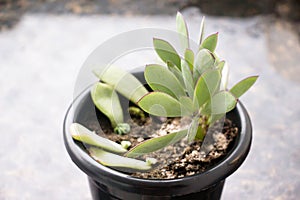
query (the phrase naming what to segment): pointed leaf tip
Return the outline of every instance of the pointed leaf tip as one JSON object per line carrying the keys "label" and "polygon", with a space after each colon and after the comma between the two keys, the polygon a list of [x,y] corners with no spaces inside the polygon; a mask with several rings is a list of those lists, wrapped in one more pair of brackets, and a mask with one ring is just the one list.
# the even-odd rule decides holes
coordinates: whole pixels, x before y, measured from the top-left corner
{"label": "pointed leaf tip", "polygon": [[126,153],[126,156],[129,157],[135,157],[143,155],[149,153],[154,152],[168,146],[173,144],[179,141],[184,138],[187,134],[187,130],[181,130],[181,131],[170,133],[166,135],[158,137],[153,138],[145,141],[136,146]]}
{"label": "pointed leaf tip", "polygon": [[185,92],[183,87],[180,82],[174,74],[169,70],[165,67],[160,65],[154,64],[150,65],[147,65],[144,72],[145,78],[150,87],[155,91],[160,91],[168,94],[172,96],[177,99],[182,96],[185,96]]}
{"label": "pointed leaf tip", "polygon": [[212,52],[214,52],[216,48],[218,40],[218,32],[216,33],[211,35],[204,39],[204,40],[200,46],[200,49],[207,49]]}
{"label": "pointed leaf tip", "polygon": [[172,45],[168,42],[164,40],[155,38],[154,37],[153,42],[154,48],[159,57],[166,63],[169,61],[173,63],[175,65],[180,69],[181,68],[180,63],[180,57]]}
{"label": "pointed leaf tip", "polygon": [[80,124],[76,123],[72,123],[70,127],[70,132],[72,136],[74,139],[90,145],[96,146],[109,151],[117,153],[125,153],[127,150],[123,148],[120,144],[114,142],[106,138],[104,138],[96,134]]}
{"label": "pointed leaf tip", "polygon": [[98,109],[109,118],[110,121],[113,128],[115,128],[119,123],[123,123],[123,113],[119,99],[119,98],[113,87],[105,83],[98,82],[96,83],[95,83],[91,91],[91,95],[93,102]]}
{"label": "pointed leaf tip", "polygon": [[180,40],[183,51],[188,48],[189,48],[189,38],[187,25],[181,13],[179,12],[177,12],[176,21],[177,32],[179,33]]}
{"label": "pointed leaf tip", "polygon": [[93,158],[97,161],[103,165],[111,167],[121,168],[125,168],[138,170],[145,171],[149,170],[152,168],[151,164],[148,163],[150,162],[146,162],[139,160],[118,155],[108,152],[102,150],[98,148],[93,148],[93,147],[88,149],[91,156]]}
{"label": "pointed leaf tip", "polygon": [[237,98],[239,98],[241,96],[250,89],[253,84],[255,83],[258,78],[258,76],[252,76],[248,77],[242,80],[235,85],[230,89],[230,92]]}

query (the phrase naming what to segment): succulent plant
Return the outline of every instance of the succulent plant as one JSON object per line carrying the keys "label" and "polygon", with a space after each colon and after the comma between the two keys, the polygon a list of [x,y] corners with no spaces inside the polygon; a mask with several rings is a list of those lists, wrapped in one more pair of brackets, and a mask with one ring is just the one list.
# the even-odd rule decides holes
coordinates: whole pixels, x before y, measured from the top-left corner
{"label": "succulent plant", "polygon": [[91,91],[91,96],[94,103],[97,108],[104,114],[108,117],[110,121],[115,133],[122,134],[130,132],[130,126],[126,123],[124,123],[123,112],[118,95],[117,95],[116,91],[123,95],[125,97],[133,102],[137,102],[140,98],[148,93],[145,87],[131,74],[127,72],[114,67],[110,67],[104,71],[94,71],[94,73],[100,80],[100,82],[95,83]]}
{"label": "succulent plant", "polygon": [[[91,92],[92,98],[97,108],[105,114],[110,119],[112,127],[115,128],[115,132],[122,134],[129,131],[127,126],[123,123],[123,115],[119,100],[115,90],[130,100],[137,105],[145,112],[155,116],[166,117],[189,117],[191,120],[190,126],[185,129],[162,136],[147,140],[134,147],[128,151],[120,145],[111,144],[107,146],[107,141],[104,141],[102,149],[107,150],[111,152],[120,153],[124,155],[118,157],[121,163],[121,158],[130,159],[142,155],[153,152],[173,144],[187,136],[189,142],[196,140],[202,141],[205,137],[209,127],[218,120],[224,117],[226,113],[235,108],[238,98],[246,92],[256,81],[259,76],[251,76],[246,78],[234,85],[231,89],[227,89],[228,69],[226,62],[220,59],[215,51],[218,40],[218,33],[211,34],[204,39],[204,17],[202,20],[200,28],[200,36],[198,48],[194,53],[190,47],[190,41],[187,27],[182,15],[178,11],[176,19],[177,31],[179,34],[181,45],[184,55],[180,56],[172,45],[163,39],[153,38],[154,49],[165,65],[153,64],[147,65],[144,72],[145,78],[152,91],[148,92],[140,82],[131,74],[114,69],[110,69],[102,73],[94,73],[102,80],[95,85]],[[133,168],[137,168],[137,163],[141,163],[141,169],[146,169],[146,164],[130,160],[130,163],[134,163]],[[103,140],[99,140],[100,144],[96,145],[89,140],[83,141],[92,145],[101,147]],[[116,163],[106,164],[110,162],[101,162],[103,165],[116,166]],[[101,155],[108,156],[102,152],[96,154],[101,161]],[[123,78],[126,79],[126,88],[122,82]]]}
{"label": "succulent plant", "polygon": [[[180,56],[172,45],[166,41],[154,38],[153,42],[156,53],[167,66],[155,64],[147,65],[144,73],[147,83],[153,91],[142,97],[137,103],[140,108],[151,115],[169,117],[179,117],[190,116],[192,119],[189,129],[145,141],[132,149],[126,155],[130,157],[134,157],[143,154],[152,152],[171,144],[181,139],[187,135],[189,143],[195,140],[203,140],[209,127],[216,121],[225,116],[225,114],[235,108],[238,98],[246,92],[257,80],[258,76],[253,76],[246,78],[235,85],[229,90],[227,90],[227,66],[225,61],[220,60],[215,52],[217,45],[218,37],[218,33],[214,33],[203,39],[204,25],[204,17],[202,21],[200,31],[200,40],[198,50],[194,53],[189,47],[189,39],[187,26],[181,14],[178,11],[176,20],[177,30],[180,35],[181,45],[185,53],[183,57]],[[176,140],[170,135],[177,135]]]}

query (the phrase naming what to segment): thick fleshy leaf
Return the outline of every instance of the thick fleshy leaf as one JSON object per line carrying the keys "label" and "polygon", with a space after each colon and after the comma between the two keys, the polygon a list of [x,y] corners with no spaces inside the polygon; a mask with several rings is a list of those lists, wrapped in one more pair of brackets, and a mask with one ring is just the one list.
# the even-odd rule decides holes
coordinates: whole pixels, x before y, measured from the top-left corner
{"label": "thick fleshy leaf", "polygon": [[115,92],[113,87],[107,84],[99,82],[96,82],[91,91],[91,96],[94,103],[97,108],[108,117],[110,121],[113,128],[117,126],[117,124],[122,123],[123,123],[123,113],[117,93]]}
{"label": "thick fleshy leaf", "polygon": [[188,142],[190,142],[194,141],[195,138],[197,133],[197,128],[198,130],[200,116],[198,115],[196,116],[194,116],[188,130]]}
{"label": "thick fleshy leaf", "polygon": [[192,50],[190,49],[186,49],[184,56],[185,60],[188,64],[190,68],[191,71],[193,71],[194,58],[194,54]]}
{"label": "thick fleshy leaf", "polygon": [[185,21],[181,13],[179,12],[177,12],[176,21],[177,31],[179,34],[181,45],[183,50],[187,49],[188,47],[189,49],[189,39],[187,26]]}
{"label": "thick fleshy leaf", "polygon": [[224,62],[226,61],[222,61],[215,63],[216,67],[216,68],[220,70],[221,73],[222,71],[223,70],[226,63]]}
{"label": "thick fleshy leaf", "polygon": [[147,82],[151,88],[155,91],[160,91],[168,94],[178,99],[180,96],[184,96],[186,95],[184,89],[175,75],[166,68],[166,67],[154,64],[152,65],[147,65],[145,69],[144,75]]}
{"label": "thick fleshy leaf", "polygon": [[212,124],[221,119],[224,118],[226,113],[222,113],[224,114],[214,114],[209,116],[209,118],[208,123],[211,124]]}
{"label": "thick fleshy leaf", "polygon": [[121,145],[110,140],[102,137],[96,134],[96,133],[89,130],[83,126],[77,123],[73,123],[70,127],[70,132],[73,138],[87,144],[99,147],[108,151],[118,153],[124,153],[128,151],[121,146]]}
{"label": "thick fleshy leaf", "polygon": [[98,148],[92,148],[94,147],[88,149],[88,150],[92,158],[93,158],[100,163],[105,166],[120,168],[127,168],[131,169],[140,170],[144,171],[149,170],[152,168],[150,164],[146,162],[139,160],[122,156],[118,155],[108,152],[102,150]]}
{"label": "thick fleshy leaf", "polygon": [[205,22],[205,16],[203,16],[201,22],[200,27],[199,42],[199,46],[200,46],[203,40],[204,36]]}
{"label": "thick fleshy leaf", "polygon": [[224,114],[230,111],[235,108],[237,101],[237,100],[230,92],[226,91],[222,91],[218,93],[217,93],[212,97],[211,101],[209,101],[201,111],[202,114],[209,115],[219,115]]}
{"label": "thick fleshy leaf", "polygon": [[256,81],[258,77],[259,76],[252,76],[247,78],[246,78],[239,82],[230,89],[230,92],[237,98],[238,98],[244,94]]}
{"label": "thick fleshy leaf", "polygon": [[181,71],[172,63],[171,62],[167,62],[168,69],[174,74],[179,81],[181,85],[184,85],[184,83]]}
{"label": "thick fleshy leaf", "polygon": [[181,102],[182,110],[182,115],[186,116],[194,114],[192,113],[195,112],[195,111],[192,99],[188,97],[184,96],[186,97],[180,97],[179,100],[180,104]]}
{"label": "thick fleshy leaf", "polygon": [[193,98],[194,88],[194,82],[192,74],[190,70],[190,68],[188,64],[185,60],[181,60],[182,71],[182,75],[184,82],[185,88],[189,96],[189,97]]}
{"label": "thick fleshy leaf", "polygon": [[209,69],[213,69],[214,68],[214,64],[215,60],[210,51],[206,49],[203,49],[199,51],[195,58],[194,64],[193,73],[194,80],[198,80],[198,79],[205,71]]}
{"label": "thick fleshy leaf", "polygon": [[212,54],[215,59],[215,65],[216,67],[219,63],[220,62],[221,62],[220,58],[216,51],[214,52],[212,52]]}
{"label": "thick fleshy leaf", "polygon": [[173,144],[179,141],[185,137],[187,133],[187,130],[181,130],[183,131],[175,132],[171,133],[166,135],[150,139],[143,142],[133,148],[125,154],[125,156],[130,157],[135,157],[143,155],[149,153],[154,152],[168,146]]}
{"label": "thick fleshy leaf", "polygon": [[209,70],[203,73],[196,84],[194,94],[194,105],[198,108],[199,108],[207,102],[210,101],[211,98],[217,89],[220,83],[221,78],[219,70],[215,69],[216,70]]}
{"label": "thick fleshy leaf", "polygon": [[221,73],[221,77],[220,90],[226,90],[227,88],[229,73],[229,69],[228,64],[224,61],[220,61],[217,66],[217,70],[218,68]]}
{"label": "thick fleshy leaf", "polygon": [[159,92],[151,92],[141,98],[138,104],[142,109],[148,113],[156,116],[169,117],[178,117],[182,116],[182,113],[181,106],[180,102],[171,96],[165,93]]}
{"label": "thick fleshy leaf", "polygon": [[207,49],[212,52],[214,52],[216,48],[218,40],[218,33],[214,33],[216,34],[213,34],[209,36],[204,40],[200,46],[200,49]]}
{"label": "thick fleshy leaf", "polygon": [[116,91],[117,91],[128,99],[135,103],[143,96],[148,93],[148,92],[141,82],[135,77],[131,74],[117,67],[112,66],[108,68],[103,70],[95,70],[94,72],[97,77],[102,81],[114,87]]}
{"label": "thick fleshy leaf", "polygon": [[154,47],[156,52],[161,59],[162,59],[166,64],[168,60],[169,61],[171,62],[180,69],[181,69],[180,62],[180,57],[172,45],[166,41],[161,39],[154,38],[153,41]]}

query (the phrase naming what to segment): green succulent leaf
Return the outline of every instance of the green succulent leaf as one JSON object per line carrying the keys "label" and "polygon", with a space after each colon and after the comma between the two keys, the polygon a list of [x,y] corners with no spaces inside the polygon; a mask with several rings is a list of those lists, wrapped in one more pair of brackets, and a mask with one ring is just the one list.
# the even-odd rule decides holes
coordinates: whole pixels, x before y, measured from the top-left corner
{"label": "green succulent leaf", "polygon": [[122,108],[120,104],[119,98],[113,87],[107,84],[99,82],[96,82],[91,91],[91,96],[94,103],[97,108],[108,117],[110,121],[113,128],[115,128],[119,123],[123,123],[123,113]]}
{"label": "green succulent leaf", "polygon": [[150,163],[139,160],[118,155],[108,152],[101,150],[102,149],[91,147],[93,148],[89,148],[88,150],[92,158],[93,158],[100,163],[105,166],[120,168],[126,168],[144,171],[150,170],[152,168]]}
{"label": "green succulent leaf", "polygon": [[110,67],[103,70],[102,69],[96,70],[94,70],[94,74],[103,82],[108,83],[106,84],[110,85],[117,91],[125,97],[135,103],[143,96],[148,93],[148,92],[141,82],[134,76],[131,74],[117,67],[111,66]]}
{"label": "green succulent leaf", "polygon": [[194,102],[195,107],[199,108],[209,101],[212,97],[217,89],[220,83],[221,77],[219,70],[215,69],[213,70],[209,70],[203,73],[197,82],[195,87],[193,103]]}
{"label": "green succulent leaf", "polygon": [[188,116],[193,114],[194,111],[195,113],[195,111],[192,99],[188,97],[184,96],[186,97],[180,97],[179,100],[180,104],[181,102],[182,115],[184,116]]}
{"label": "green succulent leaf", "polygon": [[192,121],[189,127],[187,135],[188,135],[188,141],[189,143],[193,141],[194,141],[194,140],[196,136],[199,124],[199,121],[200,117],[198,114],[196,117],[195,115],[192,119]]}
{"label": "green succulent leaf", "polygon": [[175,75],[166,68],[166,67],[154,64],[152,65],[147,65],[144,72],[145,78],[150,87],[155,91],[160,91],[168,94],[178,99],[180,96],[184,96],[186,95],[184,89]]}
{"label": "green succulent leaf", "polygon": [[171,96],[165,93],[161,92],[150,92],[142,98],[139,100],[138,104],[142,109],[148,113],[156,116],[169,117],[178,117],[182,116],[182,107],[179,101]]}
{"label": "green succulent leaf", "polygon": [[89,130],[85,127],[77,123],[73,123],[70,127],[70,132],[73,138],[76,140],[83,142],[83,143],[99,147],[108,151],[118,153],[124,153],[128,151],[125,149],[119,144],[107,139],[100,136],[96,134],[96,133]]}
{"label": "green succulent leaf", "polygon": [[200,48],[201,49],[207,49],[211,52],[214,52],[216,48],[218,40],[218,33],[214,33],[216,34],[213,34],[209,36],[201,43]]}
{"label": "green succulent leaf", "polygon": [[185,60],[188,64],[192,73],[193,70],[194,58],[194,54],[192,50],[190,49],[186,49],[184,56]]}
{"label": "green succulent leaf", "polygon": [[214,115],[221,115],[226,113],[230,111],[235,108],[237,101],[237,100],[230,92],[226,91],[220,91],[220,92],[215,94],[212,98],[211,101],[208,102],[201,111],[201,113],[209,116]]}
{"label": "green succulent leaf", "polygon": [[246,78],[239,82],[230,89],[230,92],[237,98],[238,98],[244,94],[256,81],[258,77],[259,76],[252,76],[247,78]]}
{"label": "green succulent leaf", "polygon": [[195,58],[193,72],[194,80],[198,80],[198,79],[205,71],[209,69],[213,69],[214,68],[214,64],[215,60],[210,51],[206,49],[203,49],[199,51]]}
{"label": "green succulent leaf", "polygon": [[194,83],[193,76],[190,70],[188,63],[184,60],[181,61],[182,71],[182,75],[184,82],[185,87],[188,94],[191,98],[193,98],[194,88]]}
{"label": "green succulent leaf", "polygon": [[224,115],[227,113],[223,113],[221,114],[213,114],[209,116],[208,123],[211,124],[212,124],[221,119],[226,116]]}
{"label": "green succulent leaf", "polygon": [[215,67],[221,71],[219,72],[222,72],[224,68],[225,64],[225,61],[221,61],[216,64],[217,67]]}
{"label": "green succulent leaf", "polygon": [[167,62],[167,64],[169,71],[171,71],[176,77],[179,81],[181,85],[184,85],[184,83],[181,71],[176,67],[175,66],[173,63],[169,62]]}
{"label": "green succulent leaf", "polygon": [[200,46],[203,40],[204,36],[205,22],[205,17],[204,15],[201,21],[200,28],[199,45]]}
{"label": "green succulent leaf", "polygon": [[145,141],[136,146],[126,153],[125,156],[130,157],[135,157],[139,156],[156,151],[173,144],[179,141],[185,137],[187,133],[187,130],[181,130],[181,131],[170,133],[166,135],[158,137],[153,138]]}
{"label": "green succulent leaf", "polygon": [[224,61],[220,61],[217,66],[217,70],[218,68],[221,74],[221,77],[220,90],[226,90],[227,88],[229,73],[229,68],[226,62]]}
{"label": "green succulent leaf", "polygon": [[171,62],[180,69],[181,69],[180,62],[180,57],[172,45],[166,41],[161,39],[154,38],[153,40],[154,48],[159,57],[166,63],[169,61]]}
{"label": "green succulent leaf", "polygon": [[179,12],[177,12],[176,21],[177,31],[180,35],[179,34],[181,45],[183,49],[184,50],[188,48],[189,48],[189,39],[187,26],[185,21],[181,13]]}

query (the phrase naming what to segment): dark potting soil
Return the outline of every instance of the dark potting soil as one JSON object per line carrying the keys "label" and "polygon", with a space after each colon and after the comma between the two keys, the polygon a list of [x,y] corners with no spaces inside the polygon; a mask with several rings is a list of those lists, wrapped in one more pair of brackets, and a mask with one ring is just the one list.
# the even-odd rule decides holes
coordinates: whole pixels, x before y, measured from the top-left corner
{"label": "dark potting soil", "polygon": [[[137,172],[130,174],[134,177],[152,179],[166,179],[181,178],[185,176],[190,176],[204,171],[210,168],[220,161],[230,151],[232,142],[238,134],[238,129],[229,119],[225,119],[221,122],[219,121],[210,127],[206,137],[209,145],[204,145],[201,148],[202,142],[198,141],[188,143],[187,139],[183,139],[176,143],[156,152],[137,158],[143,160],[147,158],[154,158],[158,161],[154,166],[153,170],[146,172]],[[163,118],[154,120],[148,117],[146,119],[140,119],[132,118],[126,121],[131,125],[131,131],[124,135],[115,134],[112,129],[106,123],[99,128],[99,122],[89,122],[87,125],[89,129],[96,131],[96,133],[118,143],[122,141],[130,141],[131,145],[128,150],[129,150],[138,144],[148,139],[155,137],[164,135],[172,132],[181,130],[188,127],[191,119],[185,118]]]}

